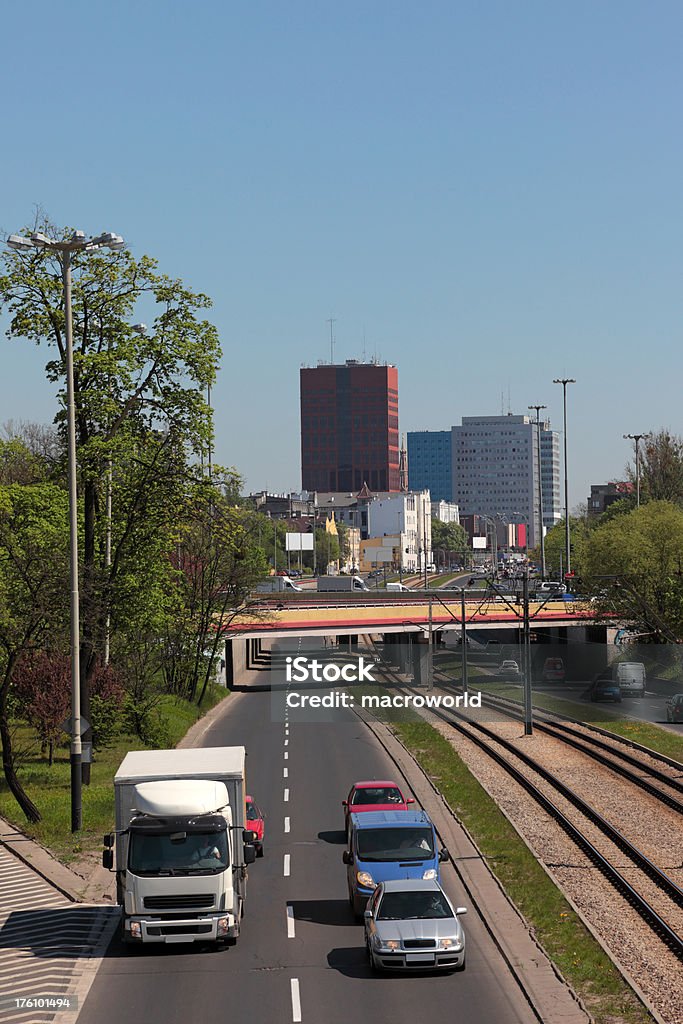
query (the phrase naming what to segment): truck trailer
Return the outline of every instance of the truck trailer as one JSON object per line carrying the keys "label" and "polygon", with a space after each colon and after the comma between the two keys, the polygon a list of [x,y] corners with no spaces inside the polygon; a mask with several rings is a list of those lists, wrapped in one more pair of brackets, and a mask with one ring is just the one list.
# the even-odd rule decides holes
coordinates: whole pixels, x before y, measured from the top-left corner
{"label": "truck trailer", "polygon": [[274,575],[267,578],[256,585],[255,591],[258,593],[279,593],[291,591],[300,592],[303,588],[294,583],[290,577]]}
{"label": "truck trailer", "polygon": [[235,943],[239,935],[247,888],[247,865],[255,861],[254,835],[246,827],[245,750],[244,746],[134,751],[127,753],[114,778],[116,831],[104,837],[103,866],[116,871],[117,902],[121,905],[121,938],[129,944],[207,942]]}
{"label": "truck trailer", "polygon": [[357,575],[340,575],[338,576],[320,576],[317,580],[317,588],[318,592],[367,592],[369,589],[363,579]]}

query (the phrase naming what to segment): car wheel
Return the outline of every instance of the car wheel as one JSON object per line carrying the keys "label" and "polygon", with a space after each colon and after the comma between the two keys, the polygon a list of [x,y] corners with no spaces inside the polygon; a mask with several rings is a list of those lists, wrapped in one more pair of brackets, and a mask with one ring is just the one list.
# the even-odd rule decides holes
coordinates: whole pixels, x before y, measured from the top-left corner
{"label": "car wheel", "polygon": [[263,843],[260,843],[256,848],[256,854],[257,858],[262,858],[264,855],[264,850]]}

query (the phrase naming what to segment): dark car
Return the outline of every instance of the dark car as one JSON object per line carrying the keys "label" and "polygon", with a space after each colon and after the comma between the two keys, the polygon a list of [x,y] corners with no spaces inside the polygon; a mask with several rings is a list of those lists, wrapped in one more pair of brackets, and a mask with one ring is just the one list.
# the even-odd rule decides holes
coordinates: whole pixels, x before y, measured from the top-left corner
{"label": "dark car", "polygon": [[591,701],[595,702],[603,700],[607,701],[611,700],[617,703],[622,701],[620,685],[609,677],[599,677],[593,682],[590,694]]}
{"label": "dark car", "polygon": [[667,722],[676,723],[683,722],[683,693],[679,694],[676,694],[669,698],[666,704],[666,710]]}

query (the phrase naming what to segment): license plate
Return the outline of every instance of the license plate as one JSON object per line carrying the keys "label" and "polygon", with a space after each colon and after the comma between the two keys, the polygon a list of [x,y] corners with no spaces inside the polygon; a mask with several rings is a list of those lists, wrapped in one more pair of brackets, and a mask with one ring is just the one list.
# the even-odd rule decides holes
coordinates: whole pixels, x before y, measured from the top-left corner
{"label": "license plate", "polygon": [[177,935],[168,935],[165,937],[165,941],[167,944],[174,943],[187,943],[188,941],[192,941],[191,937],[182,933]]}
{"label": "license plate", "polygon": [[406,953],[406,963],[429,963],[434,964],[435,960],[435,956],[434,953]]}

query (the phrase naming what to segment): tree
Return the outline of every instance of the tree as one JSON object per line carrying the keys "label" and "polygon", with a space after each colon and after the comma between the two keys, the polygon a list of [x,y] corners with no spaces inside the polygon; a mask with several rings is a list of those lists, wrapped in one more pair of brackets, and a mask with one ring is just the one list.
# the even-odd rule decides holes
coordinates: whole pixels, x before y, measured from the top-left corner
{"label": "tree", "polygon": [[444,523],[436,518],[432,518],[432,550],[437,551],[443,551],[445,556],[448,553],[455,555],[464,560],[468,547],[468,540],[467,533],[461,525],[456,523]]}
{"label": "tree", "polygon": [[[136,261],[129,251],[114,253],[79,253],[73,255],[74,384],[80,494],[83,502],[81,697],[83,713],[88,715],[88,682],[101,655],[102,625],[108,613],[101,605],[111,596],[115,562],[109,568],[107,587],[98,587],[98,569],[103,562],[102,542],[108,469],[125,464],[152,435],[171,438],[176,450],[195,457],[206,451],[211,441],[211,416],[204,394],[214,379],[220,351],[215,327],[199,316],[211,303],[205,295],[189,290],[179,281],[157,273],[157,262],[145,256]],[[26,339],[56,349],[46,368],[49,379],[60,385],[63,406],[66,357],[61,267],[54,252],[4,253],[6,272],[0,278],[0,302],[10,316],[9,337]],[[142,299],[157,310],[150,331],[142,332],[130,326],[137,304]],[[60,235],[46,220],[34,226],[54,238]],[[60,429],[64,431],[64,410],[56,417]],[[68,229],[60,233],[65,238],[72,234]],[[136,478],[144,485],[145,473]]]}
{"label": "tree", "polygon": [[648,504],[600,525],[589,536],[583,554],[582,574],[594,591],[602,590],[606,592],[605,602],[612,610],[637,623],[641,632],[662,641],[683,636],[683,510],[669,502],[648,502]]}
{"label": "tree", "polygon": [[[673,435],[667,430],[662,429],[658,432],[652,434],[641,440],[640,453],[641,500],[683,502],[683,439]],[[628,468],[630,478],[635,481],[635,469]]]}
{"label": "tree", "polygon": [[40,821],[40,812],[24,790],[17,775],[10,720],[16,669],[22,659],[46,646],[57,650],[67,648],[68,624],[68,603],[63,600],[68,590],[67,571],[68,517],[68,502],[66,493],[55,485],[43,483],[26,486],[15,484],[0,487],[0,736],[4,776],[10,790],[29,821]]}
{"label": "tree", "polygon": [[48,748],[48,763],[52,766],[54,745],[62,734],[61,723],[68,717],[70,709],[71,685],[70,658],[61,652],[34,651],[22,658],[15,671],[15,689],[23,715],[39,736],[42,751]]}

